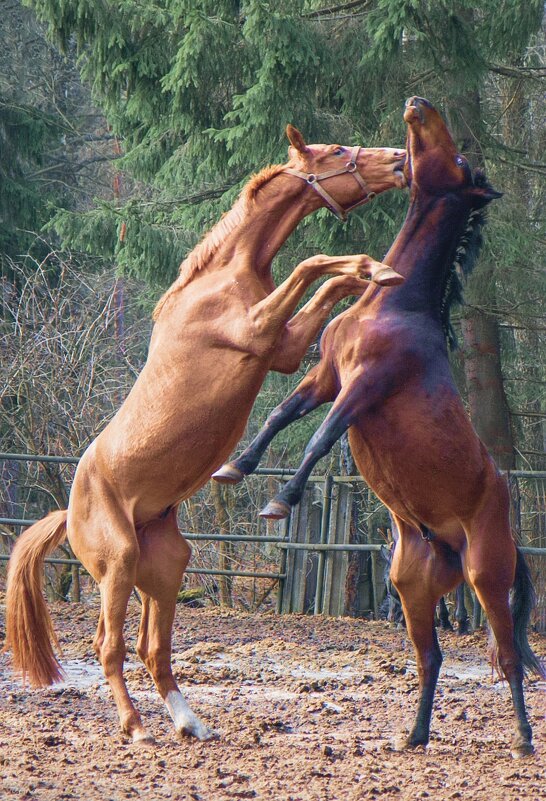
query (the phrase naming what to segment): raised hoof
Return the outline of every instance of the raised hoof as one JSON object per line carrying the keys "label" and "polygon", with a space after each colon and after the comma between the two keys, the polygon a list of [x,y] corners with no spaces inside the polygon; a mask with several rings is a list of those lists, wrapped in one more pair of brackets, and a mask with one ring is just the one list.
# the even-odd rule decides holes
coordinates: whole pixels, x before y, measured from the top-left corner
{"label": "raised hoof", "polygon": [[402,284],[405,278],[388,266],[374,274],[373,278],[373,282],[381,286],[392,286]]}
{"label": "raised hoof", "polygon": [[272,500],[266,506],[259,514],[260,517],[277,520],[286,518],[290,515],[291,509],[290,505],[282,501]]}
{"label": "raised hoof", "polygon": [[220,483],[227,484],[235,484],[240,482],[246,475],[242,472],[231,463],[226,463],[214,473],[212,474],[211,478]]}

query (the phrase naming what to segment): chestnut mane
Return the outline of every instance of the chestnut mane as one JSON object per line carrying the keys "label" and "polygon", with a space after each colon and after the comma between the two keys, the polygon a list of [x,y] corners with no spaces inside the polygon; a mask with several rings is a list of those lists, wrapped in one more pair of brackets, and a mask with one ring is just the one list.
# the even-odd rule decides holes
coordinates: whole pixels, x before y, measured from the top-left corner
{"label": "chestnut mane", "polygon": [[248,216],[251,210],[251,204],[255,200],[259,190],[273,178],[285,170],[285,165],[270,165],[253,176],[243,189],[239,197],[232,208],[222,216],[218,222],[205,234],[203,238],[180,264],[178,277],[158,301],[153,314],[153,320],[157,320],[166,302],[171,295],[182,289],[207,265],[231,232],[235,230]]}

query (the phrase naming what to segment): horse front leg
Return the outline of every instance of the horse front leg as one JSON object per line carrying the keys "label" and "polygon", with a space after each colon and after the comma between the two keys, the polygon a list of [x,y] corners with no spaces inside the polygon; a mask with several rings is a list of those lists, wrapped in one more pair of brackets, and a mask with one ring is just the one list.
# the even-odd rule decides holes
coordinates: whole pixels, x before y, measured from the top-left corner
{"label": "horse front leg", "polygon": [[272,499],[260,513],[261,517],[272,519],[282,519],[289,515],[292,507],[300,502],[307,481],[316,463],[331,450],[334,444],[350,426],[352,421],[352,412],[351,403],[347,401],[347,397],[340,394],[323,422],[309,442],[305,450],[304,457],[295,475],[286,483],[281,492]]}
{"label": "horse front leg", "polygon": [[249,311],[249,318],[254,330],[254,336],[280,334],[293,313],[308,287],[316,280],[324,275],[344,276],[371,280],[383,286],[388,286],[400,283],[405,279],[389,267],[365,254],[332,257],[322,254],[318,254],[298,264],[289,277],[264,299],[253,305]]}
{"label": "horse front leg", "polygon": [[274,409],[267,419],[261,430],[239,457],[225,464],[212,475],[213,479],[221,483],[232,484],[238,483],[247,475],[253,473],[269,444],[277,434],[291,423],[303,417],[323,403],[333,398],[329,381],[321,381],[321,365],[317,365],[303,380],[293,393]]}
{"label": "horse front leg", "polygon": [[285,485],[282,491],[260,512],[260,516],[272,519],[280,519],[288,516],[292,507],[300,501],[307,481],[316,463],[331,450],[334,444],[353,423],[357,419],[363,417],[368,409],[381,402],[391,384],[390,374],[379,365],[363,369],[359,363],[339,393],[330,411],[307,445],[302,462],[295,474]]}
{"label": "horse front leg", "polygon": [[354,276],[349,275],[334,277],[325,282],[287,324],[283,335],[277,347],[269,369],[283,373],[292,373],[298,369],[309,347],[316,339],[319,332],[335,305],[344,298],[351,296],[361,296],[369,287],[369,280]]}

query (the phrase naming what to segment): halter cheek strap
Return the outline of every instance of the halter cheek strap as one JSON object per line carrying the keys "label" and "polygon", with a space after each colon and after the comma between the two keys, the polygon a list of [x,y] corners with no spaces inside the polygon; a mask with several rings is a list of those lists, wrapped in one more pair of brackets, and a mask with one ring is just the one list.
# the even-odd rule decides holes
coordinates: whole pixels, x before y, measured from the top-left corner
{"label": "halter cheek strap", "polygon": [[[345,221],[349,211],[374,198],[376,193],[368,191],[365,181],[357,169],[357,162],[360,146],[356,146],[351,149],[350,159],[344,167],[334,170],[327,171],[319,174],[307,173],[291,168],[287,168],[285,172],[300,178],[305,181],[308,185],[322,197],[328,207],[340,220]],[[347,173],[353,176],[365,194],[361,199],[345,209],[320,185],[320,182],[329,178]]]}

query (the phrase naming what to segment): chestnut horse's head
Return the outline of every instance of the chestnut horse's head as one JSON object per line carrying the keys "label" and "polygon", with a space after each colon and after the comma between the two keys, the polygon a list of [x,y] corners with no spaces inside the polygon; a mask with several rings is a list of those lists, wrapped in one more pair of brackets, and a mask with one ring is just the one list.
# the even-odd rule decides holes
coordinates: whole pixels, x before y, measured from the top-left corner
{"label": "chestnut horse's head", "polygon": [[471,206],[479,207],[503,195],[491,188],[479,172],[473,175],[466,158],[459,153],[444,120],[430,102],[415,95],[406,101],[404,119],[408,126],[407,155],[404,171],[413,196],[419,191],[436,195],[452,192],[460,193],[466,196]]}
{"label": "chestnut horse's head", "polygon": [[339,217],[345,219],[347,212],[387,190],[407,186],[403,171],[406,154],[405,149],[387,148],[369,148],[344,146],[337,144],[307,144],[302,135],[294,126],[288,124],[286,132],[291,145],[288,152],[290,160],[285,171],[306,181],[315,192],[322,197],[323,203]]}

